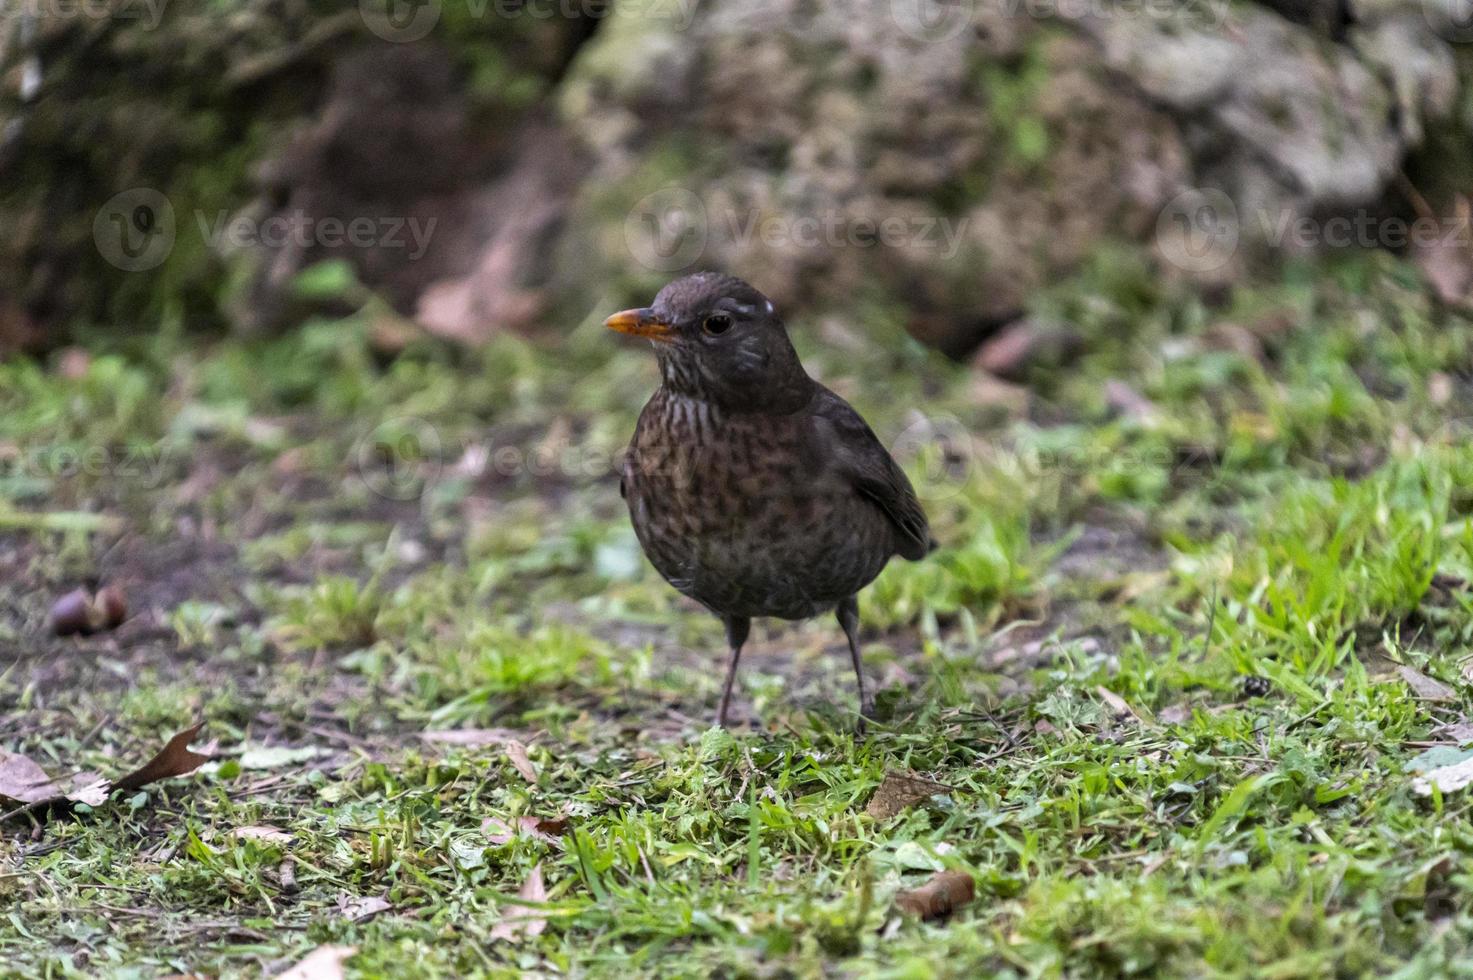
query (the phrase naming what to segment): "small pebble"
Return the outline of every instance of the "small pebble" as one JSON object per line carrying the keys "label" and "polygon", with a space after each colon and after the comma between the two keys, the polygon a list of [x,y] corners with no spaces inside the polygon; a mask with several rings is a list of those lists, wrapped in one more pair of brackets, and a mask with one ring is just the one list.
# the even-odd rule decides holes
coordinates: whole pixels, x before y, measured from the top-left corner
{"label": "small pebble", "polygon": [[1240,686],[1242,699],[1267,696],[1272,690],[1272,684],[1270,680],[1261,676],[1251,675],[1243,678]]}
{"label": "small pebble", "polygon": [[114,585],[107,585],[99,591],[93,603],[94,622],[97,628],[108,630],[115,629],[126,620],[128,611],[126,599],[121,589]]}
{"label": "small pebble", "polygon": [[115,629],[126,620],[128,611],[126,599],[121,589],[114,585],[109,585],[100,590],[95,597],[83,589],[76,589],[57,599],[51,608],[50,621],[53,633],[58,636],[83,635]]}
{"label": "small pebble", "polygon": [[91,598],[84,589],[77,589],[64,595],[55,601],[51,610],[50,619],[53,632],[58,636],[66,636],[90,632]]}

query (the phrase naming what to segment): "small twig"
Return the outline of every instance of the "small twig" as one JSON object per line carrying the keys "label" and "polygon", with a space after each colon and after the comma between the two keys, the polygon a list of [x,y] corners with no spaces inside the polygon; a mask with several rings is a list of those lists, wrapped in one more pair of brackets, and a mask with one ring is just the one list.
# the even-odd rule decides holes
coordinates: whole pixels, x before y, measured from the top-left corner
{"label": "small twig", "polygon": [[45,799],[32,802],[0,815],[0,824],[6,823],[13,818],[27,814],[50,806],[54,804],[67,802],[64,797],[50,797]]}
{"label": "small twig", "polygon": [[1403,171],[1399,170],[1396,176],[1396,182],[1408,199],[1421,219],[1431,219],[1435,217],[1433,210],[1427,200],[1413,184]]}
{"label": "small twig", "polygon": [[112,714],[105,714],[97,723],[78,743],[78,749],[85,748],[97,736],[107,723],[112,720]]}

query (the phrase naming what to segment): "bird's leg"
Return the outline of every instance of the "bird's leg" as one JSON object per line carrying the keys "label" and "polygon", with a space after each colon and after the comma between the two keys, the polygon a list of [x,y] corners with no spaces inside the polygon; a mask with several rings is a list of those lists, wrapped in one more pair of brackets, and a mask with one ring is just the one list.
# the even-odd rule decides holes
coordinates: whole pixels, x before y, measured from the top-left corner
{"label": "bird's leg", "polygon": [[726,728],[728,709],[742,647],[746,641],[750,630],[750,619],[745,617],[723,617],[730,654],[730,660],[726,677],[717,720],[718,727]]}
{"label": "bird's leg", "polygon": [[836,611],[837,617],[847,639],[857,680],[861,715],[858,726],[858,730],[862,735],[866,730],[865,720],[873,715],[874,706],[866,691],[862,662],[857,635],[859,623],[857,597],[851,596],[838,604]]}

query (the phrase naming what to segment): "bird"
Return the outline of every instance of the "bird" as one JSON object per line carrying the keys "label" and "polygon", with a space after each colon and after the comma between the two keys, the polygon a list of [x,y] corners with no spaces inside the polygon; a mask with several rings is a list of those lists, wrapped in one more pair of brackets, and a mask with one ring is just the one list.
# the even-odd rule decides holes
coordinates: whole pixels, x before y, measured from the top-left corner
{"label": "bird", "polygon": [[753,617],[798,621],[833,612],[845,635],[858,685],[861,734],[873,712],[860,654],[858,593],[876,578],[893,556],[918,562],[936,547],[926,514],[907,476],[856,409],[807,373],[771,300],[745,281],[721,272],[696,272],[661,288],[649,307],[621,311],[605,319],[606,328],[652,342],[662,382],[642,410],[620,470],[620,490],[644,554],[668,584],[713,612],[724,624],[729,658],[716,724],[725,729],[737,670]]}

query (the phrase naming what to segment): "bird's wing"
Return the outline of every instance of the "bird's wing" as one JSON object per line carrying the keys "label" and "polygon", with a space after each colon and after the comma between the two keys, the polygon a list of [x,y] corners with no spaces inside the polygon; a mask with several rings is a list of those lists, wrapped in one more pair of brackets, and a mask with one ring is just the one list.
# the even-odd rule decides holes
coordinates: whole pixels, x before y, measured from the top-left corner
{"label": "bird's wing", "polygon": [[935,547],[926,516],[906,475],[860,415],[843,398],[821,387],[812,404],[820,452],[859,493],[880,508],[896,529],[897,552],[904,558],[917,561]]}

